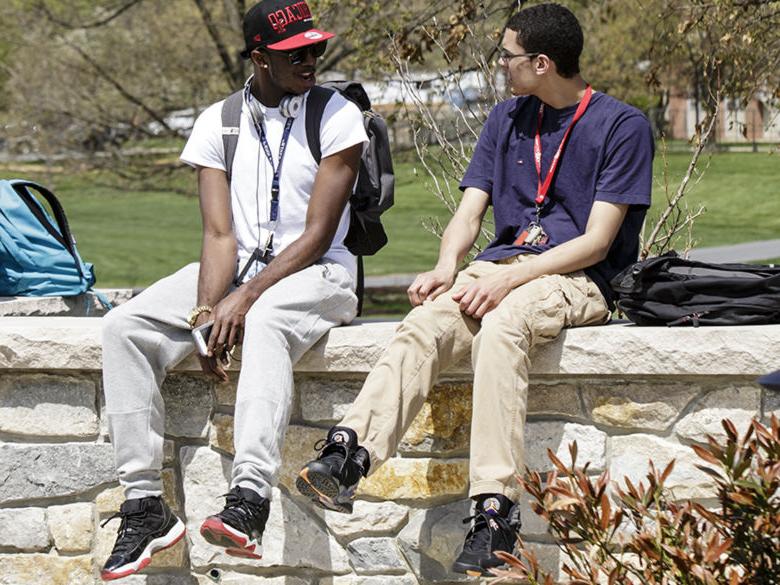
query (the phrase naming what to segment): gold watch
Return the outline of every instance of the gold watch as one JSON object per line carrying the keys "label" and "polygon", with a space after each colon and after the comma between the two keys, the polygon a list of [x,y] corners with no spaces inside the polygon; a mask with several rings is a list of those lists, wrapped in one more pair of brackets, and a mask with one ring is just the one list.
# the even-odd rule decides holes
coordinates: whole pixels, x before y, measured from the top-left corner
{"label": "gold watch", "polygon": [[187,317],[187,321],[190,327],[194,327],[195,323],[200,315],[206,312],[211,313],[213,309],[211,306],[205,305],[194,307]]}

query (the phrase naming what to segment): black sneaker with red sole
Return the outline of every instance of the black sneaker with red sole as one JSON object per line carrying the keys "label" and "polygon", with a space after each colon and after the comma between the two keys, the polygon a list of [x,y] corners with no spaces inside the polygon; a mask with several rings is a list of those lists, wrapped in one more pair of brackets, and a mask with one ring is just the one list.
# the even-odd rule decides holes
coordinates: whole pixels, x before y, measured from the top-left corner
{"label": "black sneaker with red sole", "polygon": [[150,564],[152,555],[174,545],[185,536],[186,530],[184,523],[172,513],[170,509],[160,497],[146,497],[144,498],[127,500],[120,506],[120,511],[106,520],[102,525],[117,517],[121,520],[115,545],[101,571],[102,580],[107,581],[122,578],[138,572]]}
{"label": "black sneaker with red sole", "polygon": [[236,486],[226,496],[226,504],[223,510],[217,514],[208,517],[201,526],[200,531],[205,540],[211,544],[225,548],[228,555],[258,559],[262,558],[262,538],[269,513],[270,501],[252,490]]}

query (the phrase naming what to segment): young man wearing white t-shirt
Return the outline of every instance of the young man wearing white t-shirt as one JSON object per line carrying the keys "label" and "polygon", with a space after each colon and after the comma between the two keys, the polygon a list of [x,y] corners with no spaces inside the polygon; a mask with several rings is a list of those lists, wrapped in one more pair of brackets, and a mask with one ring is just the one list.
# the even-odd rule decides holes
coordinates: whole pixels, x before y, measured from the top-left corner
{"label": "young man wearing white t-shirt", "polygon": [[290,413],[294,363],[332,327],[349,322],[356,314],[355,259],[343,244],[349,222],[348,203],[366,136],[359,108],[336,93],[327,103],[320,128],[321,160],[318,166],[309,149],[304,122],[308,93],[315,83],[315,64],[332,34],[314,28],[308,5],[302,0],[263,0],[248,11],[243,22],[246,49],[241,55],[251,59],[254,72],[245,89],[233,168],[226,169],[220,101],[207,109],[197,120],[180,159],[197,169],[203,232],[201,260],[150,286],[142,294],[109,313],[104,320],[103,339],[104,386],[111,439],[114,444],[119,478],[127,497],[118,514],[122,520],[116,544],[101,573],[104,580],[120,578],[146,567],[153,553],[176,543],[186,530],[162,499],[161,469],[163,457],[164,405],[159,389],[166,371],[194,350],[190,329],[213,321],[207,356],[200,358],[203,371],[227,382],[223,359],[234,345],[242,341],[242,359],[235,407],[235,452],[230,489],[224,510],[206,519],[200,532],[210,543],[227,547],[230,554],[260,558],[262,533],[268,516],[271,492],[280,464],[280,452]]}

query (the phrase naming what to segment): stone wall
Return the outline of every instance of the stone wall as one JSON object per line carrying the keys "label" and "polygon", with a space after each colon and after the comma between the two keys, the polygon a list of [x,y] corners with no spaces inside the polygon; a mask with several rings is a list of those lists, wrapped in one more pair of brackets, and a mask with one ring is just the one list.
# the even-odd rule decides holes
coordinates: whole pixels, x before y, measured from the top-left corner
{"label": "stone wall", "polygon": [[[470,390],[468,363],[448,370],[402,442],[397,455],[364,482],[352,516],[314,510],[292,486],[296,472],[314,453],[313,446],[357,394],[363,378],[393,334],[395,323],[365,323],[335,330],[306,355],[296,369],[296,403],[284,450],[284,464],[264,540],[265,559],[256,562],[228,556],[203,541],[197,530],[204,517],[220,509],[229,478],[236,372],[227,385],[217,385],[199,374],[196,361],[190,357],[169,376],[164,387],[167,410],[164,481],[167,501],[186,519],[189,538],[156,557],[144,574],[121,580],[121,584],[174,585],[213,583],[209,573],[216,569],[220,582],[238,585],[397,585],[459,582],[447,569],[462,542],[467,501]],[[609,469],[614,479],[626,475],[640,481],[650,457],[660,466],[673,457],[679,461],[670,479],[677,496],[705,499],[713,495],[707,477],[695,468],[690,444],[721,433],[720,418],[727,416],[743,429],[751,418],[780,414],[780,394],[761,390],[754,378],[780,366],[780,326],[668,330],[612,325],[572,330],[534,354],[526,432],[527,464],[536,469],[550,468],[544,452],[549,446],[565,461],[569,442],[577,439],[581,461],[590,460],[593,473]],[[112,545],[118,520],[100,527],[122,502],[106,432],[100,373],[99,319],[50,317],[0,318],[0,585],[77,585],[99,583],[98,572]],[[557,553],[540,521],[525,505],[523,532],[549,567],[558,564]]]}

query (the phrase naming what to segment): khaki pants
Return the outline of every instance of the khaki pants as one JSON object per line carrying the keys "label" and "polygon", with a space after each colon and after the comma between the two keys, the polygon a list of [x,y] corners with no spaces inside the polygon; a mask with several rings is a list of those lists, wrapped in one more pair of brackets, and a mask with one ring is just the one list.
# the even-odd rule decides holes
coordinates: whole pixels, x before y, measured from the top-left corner
{"label": "khaki pants", "polygon": [[507,269],[509,264],[526,261],[530,257],[522,255],[496,262],[475,261],[459,273],[452,289],[435,299],[413,309],[402,322],[392,342],[367,378],[361,392],[340,424],[356,431],[359,441],[370,453],[372,471],[394,454],[398,444],[425,401],[440,372],[470,352],[474,374],[470,456],[470,496],[499,492],[516,502],[520,495],[515,475],[524,471],[524,429],[528,388],[529,352],[531,348],[554,340],[564,327],[603,324],[609,320],[608,307],[597,286],[583,273],[544,276],[515,289],[479,321],[463,314],[450,295],[477,278]]}

